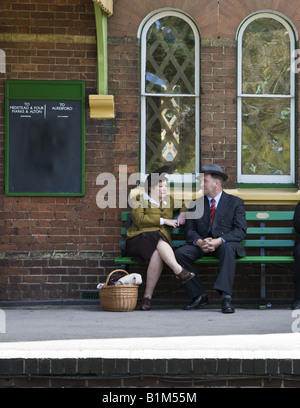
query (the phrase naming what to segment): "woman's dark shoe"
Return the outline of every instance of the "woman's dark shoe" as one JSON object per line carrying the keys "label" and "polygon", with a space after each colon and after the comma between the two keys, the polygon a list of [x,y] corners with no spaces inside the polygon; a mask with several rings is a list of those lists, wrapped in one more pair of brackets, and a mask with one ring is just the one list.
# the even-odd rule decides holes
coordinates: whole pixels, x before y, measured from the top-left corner
{"label": "woman's dark shoe", "polygon": [[194,277],[196,275],[192,272],[190,272],[184,269],[175,277],[180,281],[180,283],[184,284],[185,283]]}
{"label": "woman's dark shoe", "polygon": [[140,310],[142,311],[146,311],[150,310],[151,306],[151,299],[149,298],[143,298],[141,303]]}

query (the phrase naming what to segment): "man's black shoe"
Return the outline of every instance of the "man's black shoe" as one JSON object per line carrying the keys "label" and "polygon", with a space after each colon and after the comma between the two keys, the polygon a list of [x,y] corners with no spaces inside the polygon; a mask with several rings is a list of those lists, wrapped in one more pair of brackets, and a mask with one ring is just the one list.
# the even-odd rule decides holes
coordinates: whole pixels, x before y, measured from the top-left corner
{"label": "man's black shoe", "polygon": [[294,299],[292,304],[290,308],[291,310],[300,309],[300,299]]}
{"label": "man's black shoe", "polygon": [[198,309],[207,304],[208,304],[208,299],[206,295],[207,294],[203,294],[203,295],[198,296],[193,299],[192,302],[184,307],[184,310],[194,310]]}
{"label": "man's black shoe", "polygon": [[231,300],[227,298],[224,298],[222,301],[222,313],[234,313],[235,311],[235,310],[231,303]]}

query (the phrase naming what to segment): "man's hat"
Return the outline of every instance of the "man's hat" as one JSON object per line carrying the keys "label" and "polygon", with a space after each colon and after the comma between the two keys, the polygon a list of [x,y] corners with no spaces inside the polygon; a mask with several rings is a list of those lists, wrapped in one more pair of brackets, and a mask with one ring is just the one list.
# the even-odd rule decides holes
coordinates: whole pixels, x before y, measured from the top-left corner
{"label": "man's hat", "polygon": [[[207,165],[203,165],[201,169],[201,173],[208,174],[213,174],[221,176],[224,180],[225,182],[228,178],[228,175],[225,174],[220,166],[216,164],[211,164]],[[200,176],[196,177],[197,178]]]}

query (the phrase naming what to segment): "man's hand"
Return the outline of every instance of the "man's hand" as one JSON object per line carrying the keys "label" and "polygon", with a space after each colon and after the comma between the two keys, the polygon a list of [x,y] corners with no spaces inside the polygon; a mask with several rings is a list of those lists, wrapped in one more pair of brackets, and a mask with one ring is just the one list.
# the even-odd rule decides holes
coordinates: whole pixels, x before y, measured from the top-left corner
{"label": "man's hand", "polygon": [[185,212],[181,212],[178,216],[177,221],[178,222],[178,226],[183,225],[185,224],[186,220],[186,214]]}
{"label": "man's hand", "polygon": [[223,242],[224,241],[220,238],[207,238],[203,240],[199,239],[196,242],[197,245],[206,253],[210,252],[214,252]]}

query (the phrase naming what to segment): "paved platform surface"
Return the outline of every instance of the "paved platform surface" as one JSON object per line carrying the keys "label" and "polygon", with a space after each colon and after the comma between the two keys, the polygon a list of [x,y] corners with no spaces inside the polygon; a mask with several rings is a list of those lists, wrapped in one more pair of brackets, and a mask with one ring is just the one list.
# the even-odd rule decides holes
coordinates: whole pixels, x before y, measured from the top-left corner
{"label": "paved platform surface", "polygon": [[286,307],[262,310],[255,308],[236,308],[236,313],[228,315],[222,314],[219,308],[209,308],[193,311],[184,311],[179,307],[161,308],[155,305],[151,311],[143,312],[136,310],[132,312],[109,312],[101,310],[100,306],[35,307],[5,308],[0,309],[0,359],[25,358],[107,358],[151,359],[230,358],[255,359],[260,358],[300,360],[300,310],[292,311]]}

